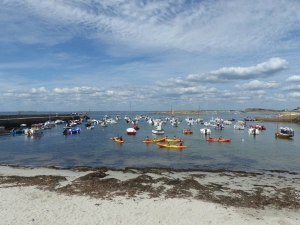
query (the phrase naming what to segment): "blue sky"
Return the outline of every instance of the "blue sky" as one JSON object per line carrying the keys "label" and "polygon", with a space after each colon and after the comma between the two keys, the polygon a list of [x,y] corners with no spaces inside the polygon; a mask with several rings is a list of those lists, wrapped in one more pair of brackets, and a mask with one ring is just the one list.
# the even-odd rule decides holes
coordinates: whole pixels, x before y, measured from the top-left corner
{"label": "blue sky", "polygon": [[129,111],[131,101],[131,110],[162,110],[191,109],[233,109],[238,110],[248,108],[283,109],[294,109],[300,105],[300,1],[269,0],[209,1],[154,0],[150,1],[117,0],[0,0],[0,111],[36,110],[41,111],[79,111],[114,110]]}

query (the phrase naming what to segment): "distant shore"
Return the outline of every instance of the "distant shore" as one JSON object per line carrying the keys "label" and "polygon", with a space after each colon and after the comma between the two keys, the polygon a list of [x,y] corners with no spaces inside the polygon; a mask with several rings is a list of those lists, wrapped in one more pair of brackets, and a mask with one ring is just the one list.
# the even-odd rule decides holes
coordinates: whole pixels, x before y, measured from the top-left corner
{"label": "distant shore", "polygon": [[[282,110],[262,109],[247,109],[243,111],[240,112],[247,113],[263,113],[261,114],[268,113],[273,113],[277,114],[276,116],[272,117],[260,116],[262,117],[255,117],[255,120],[259,121],[268,122],[285,122],[296,123],[300,123],[300,110],[292,110],[288,111]],[[152,114],[165,115],[202,115],[206,114],[206,111],[190,110],[175,110],[173,111],[167,111],[155,112]],[[229,110],[233,112],[236,110]],[[214,110],[209,110],[212,111]]]}

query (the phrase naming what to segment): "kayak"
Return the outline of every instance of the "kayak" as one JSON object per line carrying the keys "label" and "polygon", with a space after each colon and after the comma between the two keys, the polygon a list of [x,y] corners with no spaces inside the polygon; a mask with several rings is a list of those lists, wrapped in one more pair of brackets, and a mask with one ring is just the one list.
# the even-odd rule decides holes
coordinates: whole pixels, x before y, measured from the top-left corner
{"label": "kayak", "polygon": [[158,139],[154,139],[144,140],[143,143],[154,143],[161,142],[165,141],[165,138],[162,138]]}
{"label": "kayak", "polygon": [[222,139],[214,138],[210,138],[212,139],[208,138],[207,141],[210,142],[231,142],[231,138]]}
{"label": "kayak", "polygon": [[184,142],[184,140],[176,139],[166,139],[163,141],[168,142]]}
{"label": "kayak", "polygon": [[119,143],[123,143],[124,141],[125,140],[120,140],[115,137],[114,136],[113,140]]}
{"label": "kayak", "polygon": [[158,143],[156,144],[160,147],[167,148],[171,148],[182,149],[188,147],[186,146],[172,145]]}

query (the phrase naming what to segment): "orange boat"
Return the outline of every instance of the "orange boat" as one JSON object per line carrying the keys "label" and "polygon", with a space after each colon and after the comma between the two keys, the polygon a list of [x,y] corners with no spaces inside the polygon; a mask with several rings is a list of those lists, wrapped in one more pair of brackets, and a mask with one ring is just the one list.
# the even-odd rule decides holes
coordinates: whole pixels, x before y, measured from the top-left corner
{"label": "orange boat", "polygon": [[171,145],[167,144],[157,143],[158,146],[164,148],[169,148],[182,149],[187,147],[188,146],[184,146],[182,145],[183,146],[177,145]]}
{"label": "orange boat", "polygon": [[190,129],[187,128],[183,129],[183,134],[193,134],[193,131]]}
{"label": "orange boat", "polygon": [[217,138],[207,138],[207,141],[210,142],[231,142],[231,138],[221,138],[223,139]]}

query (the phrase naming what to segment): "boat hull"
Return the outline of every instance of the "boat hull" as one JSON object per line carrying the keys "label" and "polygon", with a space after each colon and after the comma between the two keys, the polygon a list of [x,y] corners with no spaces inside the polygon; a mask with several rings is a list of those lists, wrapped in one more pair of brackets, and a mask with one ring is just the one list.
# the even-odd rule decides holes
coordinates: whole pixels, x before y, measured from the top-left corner
{"label": "boat hull", "polygon": [[290,134],[285,134],[277,132],[275,132],[275,137],[277,138],[288,139],[292,139],[294,135]]}

